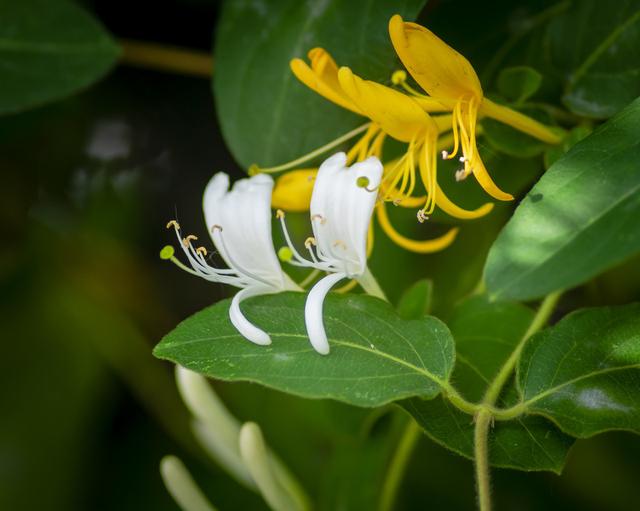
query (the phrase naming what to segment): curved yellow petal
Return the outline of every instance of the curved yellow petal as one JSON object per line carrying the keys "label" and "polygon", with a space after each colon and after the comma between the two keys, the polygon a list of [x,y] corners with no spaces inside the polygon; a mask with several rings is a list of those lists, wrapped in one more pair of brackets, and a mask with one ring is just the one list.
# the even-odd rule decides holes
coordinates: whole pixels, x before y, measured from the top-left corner
{"label": "curved yellow petal", "polygon": [[392,241],[401,247],[407,250],[418,253],[431,253],[443,250],[453,243],[458,233],[459,229],[455,227],[450,229],[447,233],[437,238],[429,240],[414,240],[406,237],[397,232],[391,224],[387,214],[385,202],[381,202],[376,207],[376,215],[382,229]]}
{"label": "curved yellow petal", "polygon": [[444,193],[438,183],[436,186],[436,205],[443,211],[453,217],[466,220],[479,218],[485,216],[493,209],[494,205],[493,203],[487,203],[474,210],[466,210],[453,203]]}
{"label": "curved yellow petal", "polygon": [[297,58],[291,60],[290,67],[294,75],[305,85],[327,99],[338,105],[355,113],[362,115],[362,113],[344,93],[341,88],[338,81],[338,69],[337,65],[331,56],[323,48],[314,48],[308,52],[308,56],[311,63],[311,67],[301,59]]}
{"label": "curved yellow petal", "polygon": [[437,126],[427,113],[410,97],[398,91],[372,81],[364,80],[357,76],[347,67],[341,67],[338,72],[339,83],[342,89],[355,105],[368,117],[374,122],[380,125],[381,129],[397,140],[408,143],[429,130],[437,130]]}
{"label": "curved yellow petal", "polygon": [[501,190],[495,183],[490,176],[479,156],[474,159],[472,173],[478,182],[485,191],[495,199],[503,201],[510,201],[514,199],[514,196]]}
{"label": "curved yellow petal", "polygon": [[317,173],[317,169],[300,169],[291,171],[284,174],[277,178],[272,194],[271,204],[273,209],[280,209],[290,212],[304,212],[309,210],[310,203],[313,187]]}
{"label": "curved yellow petal", "polygon": [[451,111],[451,108],[437,100],[427,96],[412,96],[412,98],[424,110],[429,113],[440,113],[447,112]]}
{"label": "curved yellow petal", "polygon": [[429,95],[438,100],[445,100],[454,101],[463,96],[472,95],[478,98],[483,96],[481,85],[477,75],[469,61],[426,28],[414,23],[404,22],[398,14],[389,19],[389,32],[392,43],[401,61],[416,81]]}

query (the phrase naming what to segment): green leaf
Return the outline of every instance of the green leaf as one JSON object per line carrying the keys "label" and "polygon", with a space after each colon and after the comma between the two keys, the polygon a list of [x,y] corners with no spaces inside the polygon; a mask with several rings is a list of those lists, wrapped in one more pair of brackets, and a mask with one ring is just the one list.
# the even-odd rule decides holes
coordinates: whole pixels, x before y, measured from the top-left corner
{"label": "green leaf", "polygon": [[[457,353],[456,364],[451,380],[463,396],[469,400],[476,402],[481,400],[488,385],[521,339],[532,321],[534,314],[529,308],[515,303],[501,302],[490,302],[486,297],[476,296],[462,302],[454,311],[449,323],[456,342]],[[514,420],[496,422],[490,436],[490,462],[493,466],[531,471],[546,470],[558,473],[562,470],[567,453],[573,442],[571,438],[561,432],[543,417],[524,416]],[[415,398],[402,401],[401,406],[415,418],[430,438],[447,448],[470,459],[474,457],[473,443],[474,431],[473,417],[460,411],[442,398],[427,401]],[[518,398],[512,385],[503,397],[502,405],[511,405]]]}
{"label": "green leaf", "polygon": [[542,75],[533,68],[526,66],[517,66],[503,69],[499,75],[497,81],[497,87],[499,92],[506,98],[515,103],[520,103],[533,96],[540,87],[542,80]]}
{"label": "green leaf", "polygon": [[449,327],[456,341],[457,360],[453,377],[457,389],[468,399],[476,402],[481,400],[488,384],[498,372],[501,367],[523,336],[533,319],[534,315],[533,311],[527,307],[516,303],[491,301],[486,296],[474,296],[462,302],[457,306],[448,322]]}
{"label": "green leaf", "polygon": [[154,350],[155,355],[216,379],[252,381],[289,393],[310,398],[330,398],[360,406],[373,407],[411,396],[435,397],[448,380],[453,365],[454,349],[452,337],[445,324],[433,317],[424,317],[419,320],[405,321],[398,316],[390,305],[378,299],[361,295],[329,295],[324,304],[324,322],[332,352],[326,357],[314,351],[308,340],[304,323],[305,294],[290,292],[256,298],[243,303],[243,309],[248,319],[270,334],[273,342],[269,347],[258,346],[244,339],[232,325],[228,317],[229,300],[225,300],[197,313],[183,322],[163,339]]}
{"label": "green leaf", "polygon": [[563,100],[570,110],[578,114],[595,118],[607,118],[615,114],[640,94],[640,60],[637,55],[640,44],[640,7],[637,0],[617,0],[614,6],[598,0],[573,1],[570,8],[561,15],[552,20],[548,28],[548,49],[553,65],[563,75],[570,73],[567,87]]}
{"label": "green leaf", "polygon": [[431,308],[433,293],[433,284],[431,280],[423,279],[416,282],[405,291],[401,297],[397,307],[397,311],[399,316],[404,319],[419,319],[426,315],[430,312]]}
{"label": "green leaf", "polygon": [[[528,416],[514,420],[495,422],[489,438],[489,459],[491,466],[528,471],[549,471],[560,474],[564,465],[568,452],[573,443],[573,439],[559,431],[544,417]],[[418,398],[407,399],[399,404],[421,425],[427,435],[437,443],[468,459],[474,459],[474,424],[473,417],[460,411],[440,396],[431,401],[424,401]]]}
{"label": "green leaf", "polygon": [[585,309],[572,313],[553,327],[539,333],[528,342],[519,361],[517,380],[527,412],[541,414],[552,419],[564,431],[576,437],[587,437],[603,431],[619,429],[640,432],[640,303],[625,306]]}
{"label": "green leaf", "polygon": [[587,136],[594,130],[589,126],[579,125],[568,132],[561,144],[549,147],[545,152],[544,159],[545,167],[548,168],[570,150],[575,144],[579,142]]}
{"label": "green leaf", "polygon": [[392,72],[400,66],[390,43],[387,28],[390,17],[398,12],[407,20],[415,19],[426,0],[368,0],[364,2],[337,0],[314,2],[256,0],[251,2],[225,1],[218,27],[215,45],[216,68],[213,87],[220,124],[227,144],[238,162],[246,168],[254,163],[264,166],[284,163],[323,145],[363,123],[363,119],[329,102],[299,82],[289,69],[289,61],[295,57],[305,58],[310,49],[320,46],[330,52],[339,65],[347,65],[364,77],[388,83]]}
{"label": "green leaf", "polygon": [[550,168],[524,199],[491,248],[485,268],[485,277],[488,290],[496,297],[523,300],[537,298],[554,291],[578,285],[640,251],[640,231],[637,226],[640,210],[640,144],[637,139],[640,126],[640,98],[576,145]]}
{"label": "green leaf", "polygon": [[2,69],[2,91],[0,95],[0,114],[11,113],[63,98],[86,87],[100,78],[111,68],[119,54],[119,49],[99,22],[74,3],[62,0],[55,1],[47,0],[0,0],[0,65]]}

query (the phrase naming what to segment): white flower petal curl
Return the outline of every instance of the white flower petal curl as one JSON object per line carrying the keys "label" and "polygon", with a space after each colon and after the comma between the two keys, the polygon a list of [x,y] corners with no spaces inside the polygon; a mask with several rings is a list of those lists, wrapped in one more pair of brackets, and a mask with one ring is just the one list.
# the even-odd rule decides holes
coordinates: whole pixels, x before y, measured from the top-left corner
{"label": "white flower petal curl", "polygon": [[334,273],[326,276],[316,283],[309,293],[305,305],[305,323],[310,342],[315,350],[322,355],[326,355],[330,352],[330,348],[324,326],[323,317],[323,305],[325,297],[333,286],[341,280],[348,276],[344,273]]}
{"label": "white flower petal curl", "polygon": [[174,220],[168,224],[173,225],[180,244],[191,268],[173,259],[181,267],[191,273],[210,281],[232,285],[241,289],[232,300],[229,311],[229,316],[232,323],[243,336],[255,344],[266,345],[272,343],[268,334],[247,320],[240,307],[241,302],[250,297],[290,290],[300,289],[281,268],[273,246],[271,227],[271,196],[274,183],[271,177],[263,174],[240,180],[229,191],[229,177],[223,173],[218,173],[209,181],[203,196],[203,208],[206,224],[214,245],[228,268],[219,268],[211,265],[205,257],[206,250],[194,248],[192,244],[197,238],[193,236],[182,237],[179,225]]}
{"label": "white flower petal curl", "polygon": [[242,336],[255,344],[262,345],[271,345],[271,339],[268,334],[254,325],[245,317],[240,308],[240,303],[244,300],[253,296],[257,296],[265,294],[269,294],[272,292],[267,288],[262,289],[249,287],[241,290],[235,294],[232,300],[229,311],[229,316],[232,323]]}

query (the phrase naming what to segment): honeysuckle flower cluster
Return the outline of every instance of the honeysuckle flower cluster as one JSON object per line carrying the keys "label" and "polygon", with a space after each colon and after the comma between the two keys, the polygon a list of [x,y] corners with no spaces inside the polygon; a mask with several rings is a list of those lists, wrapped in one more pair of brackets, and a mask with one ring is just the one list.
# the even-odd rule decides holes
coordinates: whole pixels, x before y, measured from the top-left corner
{"label": "honeysuckle flower cluster", "polygon": [[[329,148],[361,134],[347,154],[348,163],[374,156],[382,159],[385,138],[390,137],[406,145],[405,153],[398,159],[385,163],[380,188],[381,199],[376,208],[376,216],[383,230],[395,243],[408,250],[424,253],[442,250],[455,240],[457,228],[434,240],[412,240],[403,236],[394,229],[387,215],[384,202],[408,208],[417,208],[417,217],[420,222],[427,220],[436,207],[454,218],[472,219],[484,216],[492,210],[494,203],[487,203],[474,210],[463,209],[447,197],[438,182],[437,162],[439,157],[446,159],[458,158],[461,166],[454,176],[459,182],[472,174],[482,188],[493,198],[504,201],[512,200],[514,196],[501,190],[492,179],[479,154],[476,138],[482,128],[476,123],[481,116],[493,118],[542,141],[553,144],[561,140],[554,130],[510,108],[494,103],[485,97],[478,77],[468,60],[426,28],[414,23],[404,22],[398,14],[389,21],[389,35],[397,54],[409,73],[425,93],[417,91],[407,83],[407,74],[404,70],[396,71],[391,78],[395,88],[360,78],[347,67],[339,67],[329,53],[320,47],[308,52],[309,63],[297,58],[291,61],[291,70],[302,83],[335,104],[366,118],[369,122],[325,147]],[[273,199],[274,207],[298,211],[307,209],[314,169],[297,169],[279,178]],[[269,169],[252,168],[253,172],[277,172],[289,169],[304,161],[304,157],[293,162]],[[323,148],[307,156],[315,157]]]}
{"label": "honeysuckle flower cluster", "polygon": [[338,153],[325,161],[317,171],[311,199],[310,216],[313,235],[305,241],[306,257],[302,256],[295,246],[286,227],[283,210],[277,212],[287,244],[276,253],[273,245],[271,225],[271,203],[273,179],[265,173],[237,181],[229,190],[229,177],[223,173],[215,174],[205,189],[203,203],[205,222],[216,250],[227,267],[223,269],[210,263],[206,247],[195,247],[196,235],[183,236],[177,220],[170,221],[166,227],[173,228],[189,266],[176,259],[172,246],[164,247],[161,257],[172,261],[187,272],[209,281],[231,285],[241,289],[231,300],[229,316],[233,325],[245,338],[259,345],[269,345],[272,341],[269,335],[245,317],[240,306],[241,302],[250,297],[287,291],[303,290],[282,269],[279,259],[297,266],[307,267],[327,274],[314,285],[308,294],[305,309],[305,322],[310,341],[315,350],[322,354],[329,354],[329,347],[322,316],[324,299],[332,287],[342,279],[352,279],[360,284],[367,293],[384,298],[383,294],[367,267],[367,239],[370,221],[377,199],[383,172],[382,164],[375,156],[348,167],[346,153]]}

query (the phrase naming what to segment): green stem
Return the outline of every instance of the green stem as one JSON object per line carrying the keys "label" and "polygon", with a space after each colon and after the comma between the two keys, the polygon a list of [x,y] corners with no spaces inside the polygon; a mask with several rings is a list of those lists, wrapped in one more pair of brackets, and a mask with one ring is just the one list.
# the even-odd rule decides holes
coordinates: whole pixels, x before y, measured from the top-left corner
{"label": "green stem", "polygon": [[212,75],[213,67],[213,60],[210,54],[186,48],[182,48],[141,41],[121,39],[120,43],[122,50],[121,62],[128,65],[172,73],[208,78]]}
{"label": "green stem", "polygon": [[414,447],[419,437],[420,428],[414,420],[410,419],[402,436],[390,464],[388,472],[382,490],[379,511],[391,511],[403,476],[405,472]]}
{"label": "green stem", "polygon": [[479,509],[481,511],[491,511],[490,481],[490,475],[488,453],[488,438],[492,420],[492,416],[490,411],[483,409],[477,415],[475,419],[474,442],[474,450],[476,483]]}
{"label": "green stem", "polygon": [[[488,388],[481,404],[481,408],[476,417],[474,437],[475,470],[479,507],[480,511],[491,511],[490,485],[490,477],[488,451],[488,437],[494,418],[494,406],[517,364],[522,351],[528,339],[546,324],[554,309],[560,296],[559,292],[548,295],[543,301],[524,335],[510,356],[505,362]],[[507,415],[512,411],[519,414],[524,411],[517,407],[506,411]]]}
{"label": "green stem", "polygon": [[514,368],[528,339],[545,325],[554,309],[560,296],[560,293],[552,293],[545,298],[537,312],[529,327],[516,347],[496,376],[487,390],[483,402],[486,406],[493,406],[497,400],[503,388],[510,376]]}

